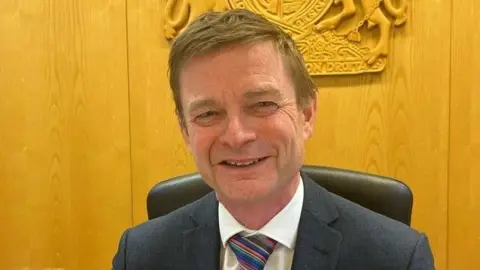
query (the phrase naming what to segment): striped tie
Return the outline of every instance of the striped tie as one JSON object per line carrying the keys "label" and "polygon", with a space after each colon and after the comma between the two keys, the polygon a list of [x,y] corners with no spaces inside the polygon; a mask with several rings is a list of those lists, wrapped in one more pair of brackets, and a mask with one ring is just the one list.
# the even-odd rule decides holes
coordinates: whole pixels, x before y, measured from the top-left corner
{"label": "striped tie", "polygon": [[268,259],[277,244],[278,243],[274,240],[262,235],[256,235],[248,237],[243,237],[238,234],[230,238],[228,242],[230,247],[233,251],[236,256],[239,263],[242,269],[247,270],[263,270]]}

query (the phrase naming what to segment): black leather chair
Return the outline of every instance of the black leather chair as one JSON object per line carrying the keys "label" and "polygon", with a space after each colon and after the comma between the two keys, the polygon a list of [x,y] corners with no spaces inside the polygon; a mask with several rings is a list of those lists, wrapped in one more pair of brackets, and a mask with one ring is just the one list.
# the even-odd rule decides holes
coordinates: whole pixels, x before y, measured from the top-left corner
{"label": "black leather chair", "polygon": [[[410,225],[413,200],[412,192],[407,185],[394,179],[385,177],[340,169],[327,167],[311,166],[303,166],[301,170],[317,183],[329,191],[374,211],[401,222],[405,224]],[[166,180],[155,185],[150,191],[147,198],[147,209],[149,219],[159,217],[198,199],[205,195],[212,190],[201,178],[200,174],[196,173],[177,177]]]}

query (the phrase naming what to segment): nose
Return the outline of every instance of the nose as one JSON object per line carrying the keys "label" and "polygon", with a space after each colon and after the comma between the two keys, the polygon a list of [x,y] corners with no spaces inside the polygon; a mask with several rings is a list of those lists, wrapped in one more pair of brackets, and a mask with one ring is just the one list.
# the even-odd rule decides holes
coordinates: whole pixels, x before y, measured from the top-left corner
{"label": "nose", "polygon": [[256,134],[254,130],[250,126],[247,119],[242,119],[237,116],[229,117],[224,131],[220,138],[220,142],[225,145],[232,148],[236,149],[240,148],[246,144],[255,140],[256,138]]}

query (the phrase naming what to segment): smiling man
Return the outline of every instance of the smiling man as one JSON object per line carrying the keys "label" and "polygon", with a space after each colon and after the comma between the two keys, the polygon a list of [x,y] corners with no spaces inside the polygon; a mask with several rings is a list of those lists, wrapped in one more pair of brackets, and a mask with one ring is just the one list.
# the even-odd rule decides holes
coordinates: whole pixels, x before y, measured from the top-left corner
{"label": "smiling man", "polygon": [[169,62],[171,86],[183,137],[205,182],[214,189],[212,193],[197,201],[163,217],[149,221],[125,232],[113,262],[114,269],[323,269],[434,269],[432,256],[426,236],[400,223],[370,211],[327,191],[300,172],[304,157],[304,144],[312,135],[316,109],[316,88],[305,67],[304,63],[291,38],[279,28],[262,17],[246,10],[232,10],[220,13],[207,13],[195,20],[173,43]]}

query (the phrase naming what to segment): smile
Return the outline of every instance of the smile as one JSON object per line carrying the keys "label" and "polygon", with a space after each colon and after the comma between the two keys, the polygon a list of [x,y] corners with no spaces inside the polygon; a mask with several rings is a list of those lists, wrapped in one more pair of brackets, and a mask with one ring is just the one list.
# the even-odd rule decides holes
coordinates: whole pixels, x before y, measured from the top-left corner
{"label": "smile", "polygon": [[220,163],[231,167],[236,167],[240,168],[252,166],[257,164],[266,159],[268,157],[262,157],[264,158],[260,158],[244,162],[238,161],[224,161]]}

